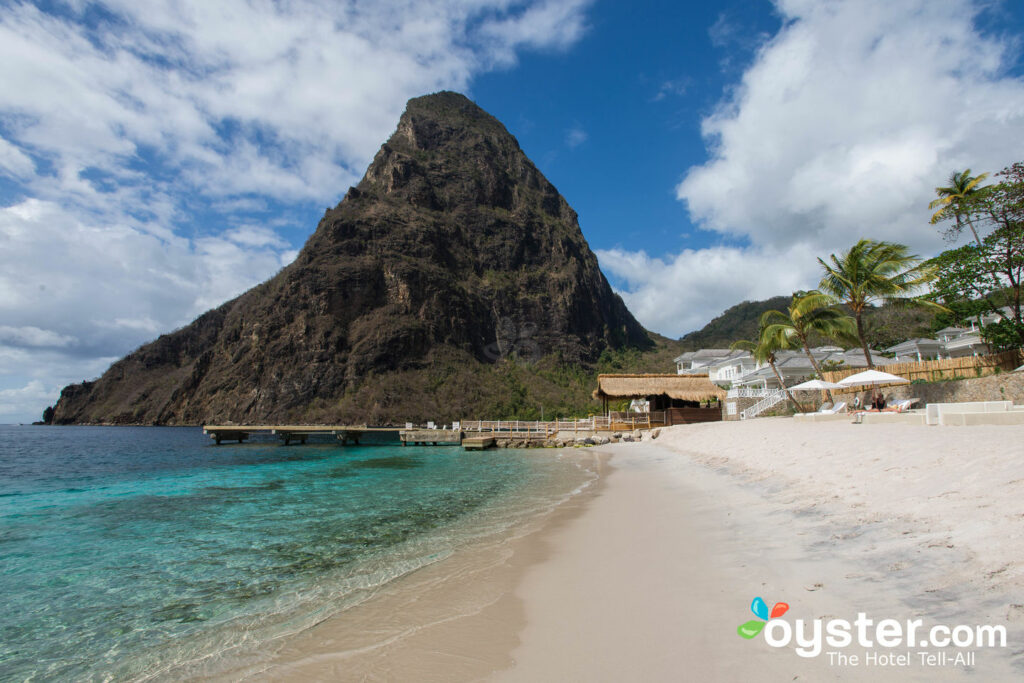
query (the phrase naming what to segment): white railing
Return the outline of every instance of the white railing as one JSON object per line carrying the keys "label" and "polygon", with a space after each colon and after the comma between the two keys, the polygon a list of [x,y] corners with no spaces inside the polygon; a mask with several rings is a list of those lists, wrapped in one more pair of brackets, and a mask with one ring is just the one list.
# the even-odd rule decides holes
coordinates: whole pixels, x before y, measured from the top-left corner
{"label": "white railing", "polygon": [[558,423],[550,421],[544,422],[539,421],[511,420],[483,421],[467,421],[461,421],[461,427],[463,431],[513,432],[538,432],[543,433],[552,428]]}
{"label": "white railing", "polygon": [[785,390],[780,389],[774,391],[752,406],[740,412],[740,419],[747,419],[753,417],[787,399]]}
{"label": "white railing", "polygon": [[502,420],[478,421],[464,420],[459,424],[463,432],[505,432],[519,434],[553,434],[558,432],[610,430],[614,424],[617,428],[643,428],[650,427],[652,423],[664,424],[666,416],[664,411],[646,413],[615,413],[608,415],[569,420],[544,421]]}
{"label": "white railing", "polygon": [[728,390],[727,394],[727,398],[764,398],[772,394],[775,390],[762,387],[736,387]]}

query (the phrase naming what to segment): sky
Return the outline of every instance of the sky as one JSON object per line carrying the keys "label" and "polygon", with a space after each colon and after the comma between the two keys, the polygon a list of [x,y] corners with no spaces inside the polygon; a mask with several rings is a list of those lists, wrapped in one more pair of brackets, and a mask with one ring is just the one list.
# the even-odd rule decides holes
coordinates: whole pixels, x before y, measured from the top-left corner
{"label": "sky", "polygon": [[816,259],[844,249],[861,237],[900,241],[926,257],[948,248],[929,221],[928,201],[953,170],[995,171],[1024,158],[1024,4],[1014,0],[755,0],[718,2],[574,0],[131,0],[0,1],[0,423],[32,421],[56,399],[62,386],[99,376],[114,360],[271,276],[294,258],[326,208],[337,204],[393,130],[408,98],[446,89],[464,92],[503,123],[579,214],[581,227],[609,280],[644,326],[672,338],[699,328],[730,305],[816,286],[820,274]]}

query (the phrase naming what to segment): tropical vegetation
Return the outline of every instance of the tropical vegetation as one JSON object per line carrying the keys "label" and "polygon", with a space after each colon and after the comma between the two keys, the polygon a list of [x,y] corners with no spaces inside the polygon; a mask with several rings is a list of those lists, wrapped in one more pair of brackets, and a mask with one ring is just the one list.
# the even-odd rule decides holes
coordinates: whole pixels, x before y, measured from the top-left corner
{"label": "tropical vegetation", "polygon": [[936,274],[934,293],[936,299],[963,317],[981,315],[1009,307],[1010,315],[983,328],[983,336],[994,350],[1024,347],[1024,319],[1022,315],[1022,282],[1024,278],[1024,163],[1016,163],[996,174],[999,182],[973,192],[958,202],[958,211],[968,225],[979,225],[986,234],[972,244],[945,251],[930,261],[930,266]]}
{"label": "tropical vegetation", "polygon": [[864,316],[867,309],[878,303],[887,302],[905,305],[916,305],[939,308],[943,307],[925,298],[925,289],[935,276],[933,267],[909,252],[908,246],[890,242],[862,239],[840,255],[832,254],[829,262],[818,259],[825,272],[819,287],[837,303],[843,303],[852,313],[855,323],[855,330],[869,368],[875,368],[864,326]]}
{"label": "tropical vegetation", "polygon": [[770,366],[776,377],[780,387],[794,407],[800,412],[804,412],[803,407],[794,397],[785,382],[776,365],[777,359],[776,355],[777,351],[789,348],[785,339],[775,335],[765,333],[765,329],[762,327],[756,341],[744,340],[735,341],[729,348],[733,350],[745,350],[750,352],[752,357],[759,363]]}
{"label": "tropical vegetation", "polygon": [[[822,369],[811,351],[811,339],[814,335],[842,342],[856,338],[856,328],[854,319],[838,308],[832,297],[817,290],[795,292],[790,303],[785,312],[778,310],[768,310],[761,316],[761,337],[777,338],[777,345],[781,348],[802,348],[818,376],[822,377]],[[829,401],[834,399],[829,391]]]}
{"label": "tropical vegetation", "polygon": [[948,186],[934,188],[938,197],[929,204],[929,209],[937,209],[931,218],[931,223],[935,224],[951,218],[955,219],[955,225],[946,231],[946,237],[951,240],[956,239],[962,231],[965,222],[970,229],[978,246],[981,246],[981,240],[973,223],[970,213],[965,210],[970,201],[978,197],[986,188],[980,184],[989,176],[988,172],[975,176],[971,176],[969,168],[962,171],[951,173]]}
{"label": "tropical vegetation", "polygon": [[757,362],[770,366],[791,403],[801,409],[776,366],[778,350],[802,348],[819,378],[824,369],[811,352],[811,344],[830,339],[845,345],[860,345],[869,368],[874,368],[870,341],[891,345],[922,332],[961,322],[964,318],[999,312],[1002,320],[982,326],[982,337],[995,352],[1024,346],[1024,161],[997,172],[994,184],[984,185],[990,174],[971,175],[970,168],[952,173],[946,186],[936,188],[937,198],[930,203],[932,223],[952,222],[945,237],[955,241],[967,226],[974,242],[950,249],[929,260],[923,260],[903,244],[862,238],[847,250],[818,261],[824,272],[817,290],[794,292],[785,310],[777,304],[780,298],[764,302],[744,302],[714,321],[746,337],[754,319],[751,313],[761,308],[755,340],[734,342],[730,348],[749,350]]}

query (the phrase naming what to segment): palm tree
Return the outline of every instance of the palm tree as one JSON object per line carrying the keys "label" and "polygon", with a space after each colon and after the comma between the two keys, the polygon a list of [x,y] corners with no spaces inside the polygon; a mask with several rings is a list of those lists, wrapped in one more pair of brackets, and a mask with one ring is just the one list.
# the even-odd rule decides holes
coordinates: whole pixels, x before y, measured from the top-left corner
{"label": "palm tree", "polygon": [[[969,168],[959,172],[953,172],[948,179],[949,186],[934,188],[938,198],[929,203],[929,209],[938,209],[933,215],[930,222],[934,224],[952,213],[956,221],[956,234],[961,233],[963,225],[963,205],[966,200],[979,193],[985,188],[979,185],[990,175],[986,173],[971,177]],[[968,214],[966,222],[980,248],[981,240]]]}
{"label": "palm tree", "polygon": [[[817,290],[795,292],[786,312],[771,309],[762,314],[760,324],[763,334],[773,337],[784,338],[789,347],[797,346],[802,347],[817,375],[823,379],[822,371],[810,348],[810,336],[815,333],[827,338],[848,341],[856,338],[856,325],[854,319],[837,308],[832,297]],[[826,390],[830,403],[835,401],[830,390]]]}
{"label": "palm tree", "polygon": [[754,359],[760,363],[766,363],[772,368],[781,388],[798,411],[805,412],[803,408],[796,400],[786,385],[778,369],[775,364],[776,360],[775,352],[788,347],[785,339],[765,335],[763,327],[759,333],[759,337],[757,342],[746,340],[735,341],[730,347],[731,350],[740,349],[750,351]]}
{"label": "palm tree", "polygon": [[818,261],[826,271],[819,285],[821,290],[832,297],[834,301],[845,304],[853,314],[857,334],[869,368],[875,368],[865,334],[863,316],[866,309],[877,301],[882,301],[920,305],[947,311],[945,307],[913,295],[934,278],[934,268],[923,263],[919,257],[910,253],[907,246],[890,242],[861,239],[847,251],[838,256],[834,254],[830,255],[831,265],[819,257]]}

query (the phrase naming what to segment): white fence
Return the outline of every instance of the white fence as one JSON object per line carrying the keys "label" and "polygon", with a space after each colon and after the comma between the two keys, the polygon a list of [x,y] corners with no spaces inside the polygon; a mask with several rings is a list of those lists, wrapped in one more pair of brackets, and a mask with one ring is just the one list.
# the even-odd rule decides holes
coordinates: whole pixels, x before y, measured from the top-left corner
{"label": "white fence", "polygon": [[772,394],[775,390],[762,387],[738,387],[729,389],[727,393],[727,398],[764,398]]}
{"label": "white fence", "polygon": [[637,428],[648,427],[652,424],[664,424],[666,415],[663,411],[648,413],[616,413],[606,416],[593,416],[586,418],[570,420],[540,421],[508,420],[475,421],[467,420],[461,421],[461,429],[465,432],[505,432],[529,435],[549,435],[561,432],[610,430],[614,424],[617,428]]}

